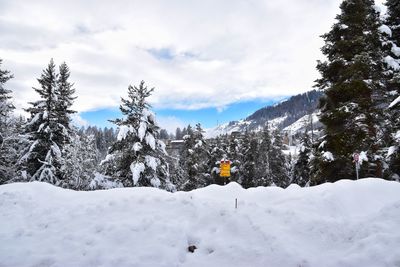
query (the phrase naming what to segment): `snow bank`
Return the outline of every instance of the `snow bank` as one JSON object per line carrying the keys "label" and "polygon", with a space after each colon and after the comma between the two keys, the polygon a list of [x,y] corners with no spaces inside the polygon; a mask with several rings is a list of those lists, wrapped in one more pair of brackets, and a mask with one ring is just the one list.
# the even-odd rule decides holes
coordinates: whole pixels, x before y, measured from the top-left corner
{"label": "snow bank", "polygon": [[[188,266],[192,267],[201,266],[283,266],[317,266],[361,266],[365,267],[398,266],[400,259],[400,202],[400,184],[377,179],[364,179],[357,181],[343,180],[334,184],[325,184],[317,187],[303,188],[293,185],[284,190],[276,187],[244,190],[238,184],[232,183],[223,187],[216,185],[186,193],[171,193],[151,188],[121,188],[104,191],[79,192],[58,188],[45,183],[10,184],[0,186],[0,266],[119,266]],[[186,250],[191,244],[197,247],[193,254]],[[236,197],[238,201],[238,209],[234,209]]]}

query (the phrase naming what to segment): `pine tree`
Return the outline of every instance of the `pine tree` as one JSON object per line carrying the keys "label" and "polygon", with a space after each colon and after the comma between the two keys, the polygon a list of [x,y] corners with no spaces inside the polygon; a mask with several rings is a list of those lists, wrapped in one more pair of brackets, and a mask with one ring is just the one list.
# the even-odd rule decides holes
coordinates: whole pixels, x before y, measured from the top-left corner
{"label": "pine tree", "polygon": [[4,183],[11,179],[13,175],[13,167],[15,158],[14,147],[16,142],[15,141],[16,134],[13,129],[13,123],[14,119],[12,113],[15,108],[11,101],[11,90],[5,89],[5,83],[13,77],[8,70],[1,70],[2,59],[0,59],[0,184]]}
{"label": "pine tree", "polygon": [[229,139],[228,150],[227,155],[228,153],[228,158],[231,162],[231,175],[230,180],[236,182],[241,183],[241,173],[240,173],[243,156],[241,143],[240,139],[237,138],[233,135],[231,135]]}
{"label": "pine tree", "polygon": [[73,133],[72,127],[70,124],[71,120],[70,116],[77,112],[70,109],[76,97],[74,97],[75,89],[73,88],[73,84],[69,82],[70,72],[69,68],[64,61],[59,67],[59,73],[58,77],[56,90],[57,100],[56,110],[58,122],[60,124],[70,133]]}
{"label": "pine tree", "polygon": [[389,161],[389,169],[387,175],[389,178],[400,180],[400,104],[394,104],[400,97],[400,2],[396,0],[386,0],[387,11],[387,15],[384,23],[389,29],[385,36],[386,37],[384,41],[386,69],[385,73],[387,76],[386,82],[387,92],[386,96],[388,100],[385,107],[386,108],[385,112],[387,115],[387,123],[383,129],[386,129],[385,136],[389,146],[387,157]]}
{"label": "pine tree", "polygon": [[382,48],[379,30],[380,25],[379,13],[375,10],[373,0],[346,0],[341,3],[341,14],[336,17],[337,21],[330,32],[324,35],[325,45],[321,50],[328,60],[324,62],[319,62],[317,68],[323,77],[317,81],[317,86],[325,91],[325,97],[321,101],[321,122],[326,126],[326,134],[323,140],[325,150],[320,154],[328,157],[320,167],[322,175],[326,181],[335,181],[342,178],[350,178],[355,176],[352,161],[352,154],[357,151],[368,151],[369,162],[363,165],[362,171],[364,175],[373,175],[379,178],[382,174],[382,165],[379,159],[378,119],[380,114],[376,108],[383,90],[382,81]]}
{"label": "pine tree", "polygon": [[246,130],[243,142],[243,152],[244,150],[243,162],[240,173],[241,173],[241,184],[244,188],[248,188],[256,186],[257,174],[257,166],[256,166],[258,151],[258,141],[253,134]]}
{"label": "pine tree", "polygon": [[68,177],[68,187],[77,190],[88,190],[91,182],[97,169],[98,159],[99,154],[96,147],[95,139],[94,135],[76,135],[71,138],[71,142],[64,148],[65,154],[65,176]]}
{"label": "pine tree", "polygon": [[204,132],[200,124],[196,124],[196,128],[192,130],[189,124],[186,130],[188,134],[184,136],[184,147],[182,153],[182,157],[179,159],[180,165],[185,174],[186,180],[182,187],[183,190],[188,191],[198,188],[205,187],[211,183],[211,179],[209,173],[208,175],[207,161],[209,157],[208,150],[208,146],[204,138]]}
{"label": "pine tree", "polygon": [[[40,88],[33,88],[39,95],[42,99],[35,102],[29,103],[33,106],[25,110],[32,115],[25,126],[25,135],[28,137],[29,143],[19,163],[19,169],[24,180],[37,181],[42,181],[61,186],[68,187],[68,178],[65,174],[64,146],[70,142],[71,129],[69,123],[70,120],[68,116],[72,111],[67,110],[73,102],[66,104],[65,99],[74,99],[71,95],[74,91],[62,89],[63,85],[58,84],[59,80],[59,76],[56,72],[56,67],[52,59],[39,79]],[[67,76],[64,75],[63,83],[68,84],[69,71]]]}
{"label": "pine tree", "polygon": [[253,177],[256,179],[255,184],[257,186],[269,186],[273,184],[273,176],[271,162],[271,153],[273,149],[271,137],[270,132],[267,124],[264,128],[261,134],[261,139],[259,147],[257,151],[256,169],[257,169],[256,177]]}
{"label": "pine tree", "polygon": [[217,136],[219,137],[215,138],[214,142],[210,147],[209,153],[210,155],[208,162],[208,168],[210,172],[213,183],[215,183],[219,185],[225,185],[228,181],[227,177],[221,177],[220,174],[220,168],[221,160],[229,160],[227,150],[227,141],[226,136]]}
{"label": "pine tree", "polygon": [[303,187],[310,183],[310,176],[311,172],[310,167],[311,145],[309,137],[307,133],[305,133],[301,141],[300,150],[297,161],[296,161],[293,172],[293,179],[292,183],[298,184],[299,185]]}
{"label": "pine tree", "polygon": [[111,147],[106,159],[102,162],[104,174],[112,176],[115,180],[120,180],[125,187],[139,186],[154,187],[174,191],[176,187],[170,182],[169,175],[169,168],[166,159],[167,154],[164,143],[158,139],[159,135],[159,128],[156,123],[154,114],[149,110],[150,106],[147,100],[155,88],[148,89],[143,80],[138,87],[134,86],[129,86],[127,99],[121,98],[122,103],[120,109],[125,118],[113,120],[112,122],[119,126],[119,132],[117,140]]}
{"label": "pine tree", "polygon": [[280,187],[285,188],[290,184],[290,178],[287,171],[286,165],[286,160],[285,156],[282,151],[283,149],[283,145],[282,138],[281,134],[279,130],[275,130],[273,135],[274,139],[269,155],[269,165],[270,165],[273,184]]}
{"label": "pine tree", "polygon": [[12,104],[10,100],[11,98],[11,90],[6,89],[4,86],[6,82],[13,78],[13,75],[10,74],[10,71],[1,69],[2,61],[2,59],[0,59],[0,145],[7,134],[7,130],[9,127],[9,121],[11,114],[15,108],[13,104]]}

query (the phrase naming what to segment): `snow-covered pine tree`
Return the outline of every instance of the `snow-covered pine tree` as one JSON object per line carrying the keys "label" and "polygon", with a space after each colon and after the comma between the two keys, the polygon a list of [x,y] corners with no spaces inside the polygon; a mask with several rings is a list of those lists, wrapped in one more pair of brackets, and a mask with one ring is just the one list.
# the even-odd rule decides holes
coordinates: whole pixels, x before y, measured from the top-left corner
{"label": "snow-covered pine tree", "polygon": [[228,158],[231,162],[231,175],[230,180],[236,182],[241,183],[241,178],[240,180],[241,175],[240,173],[242,158],[243,160],[243,156],[241,144],[241,140],[232,134],[229,138],[228,150],[227,155],[228,153]]}
{"label": "snow-covered pine tree", "polygon": [[16,154],[12,153],[14,140],[11,140],[15,133],[12,126],[13,122],[13,118],[12,113],[15,108],[11,101],[11,90],[5,89],[5,83],[13,77],[8,70],[1,69],[2,59],[0,59],[0,184],[4,183],[11,179],[13,174],[13,164],[15,160],[15,155]]}
{"label": "snow-covered pine tree", "polygon": [[286,158],[283,152],[284,148],[282,138],[280,131],[277,128],[273,133],[273,139],[272,148],[269,154],[269,163],[271,171],[272,176],[272,180],[275,185],[280,187],[285,188],[290,184],[290,179],[287,168]]}
{"label": "snow-covered pine tree", "polygon": [[388,178],[400,180],[400,99],[400,2],[397,0],[387,0],[385,4],[387,7],[387,14],[382,29],[386,38],[384,44],[385,50],[386,76],[387,74],[386,85],[387,89],[386,93],[387,101],[385,108],[385,112],[387,115],[388,124],[385,125],[386,133],[385,137],[387,138],[389,147],[387,156],[389,163]]}
{"label": "snow-covered pine tree", "polygon": [[209,152],[208,167],[211,176],[212,182],[219,185],[223,185],[227,182],[225,177],[221,177],[220,174],[220,164],[221,160],[228,160],[227,149],[226,141],[227,141],[225,136],[219,136],[215,138],[210,146]]}
{"label": "snow-covered pine tree", "polygon": [[[70,134],[74,134],[76,131],[72,128],[71,124],[71,115],[77,112],[71,109],[73,102],[76,98],[74,95],[75,91],[73,84],[69,81],[70,73],[69,67],[64,61],[59,67],[59,72],[56,89],[57,101],[56,109],[55,111],[57,115],[58,123],[64,127]],[[67,142],[70,140],[66,140]]]}
{"label": "snow-covered pine tree", "polygon": [[208,150],[208,145],[205,140],[204,135],[204,131],[198,122],[193,130],[189,125],[186,130],[188,134],[183,137],[185,142],[180,161],[180,165],[185,174],[186,179],[187,179],[180,189],[188,191],[198,188],[204,187],[211,184],[211,179],[209,173],[208,175],[207,161],[209,157]]}
{"label": "snow-covered pine tree", "polygon": [[379,14],[375,9],[374,0],[346,0],[341,3],[341,14],[336,17],[337,21],[330,32],[324,35],[325,45],[322,49],[323,54],[327,57],[327,62],[319,62],[317,68],[323,77],[317,81],[317,86],[325,91],[325,96],[321,101],[321,122],[326,126],[326,134],[323,139],[324,151],[320,154],[324,156],[324,163],[319,166],[322,175],[325,181],[335,181],[339,179],[355,177],[352,159],[352,154],[357,151],[368,151],[369,161],[362,166],[362,175],[381,177],[382,173],[377,136],[378,121],[374,96],[379,96],[379,92],[383,91],[382,84],[382,47],[379,29],[380,25]]}
{"label": "snow-covered pine tree", "polygon": [[247,188],[253,187],[257,184],[255,182],[257,179],[257,166],[256,166],[258,151],[258,141],[255,137],[253,133],[246,131],[244,137],[242,146],[244,155],[240,173],[241,173],[241,183],[242,187]]}
{"label": "snow-covered pine tree", "polygon": [[175,186],[170,182],[169,173],[169,168],[165,158],[167,154],[165,150],[165,145],[162,141],[158,139],[159,133],[159,128],[156,123],[155,116],[150,110],[150,106],[147,100],[155,88],[148,89],[143,80],[138,87],[134,86],[128,86],[128,99],[121,98],[122,103],[120,109],[124,117],[113,121],[119,128],[117,140],[111,147],[105,160],[102,162],[104,174],[108,175],[117,180],[120,180],[125,187],[140,186],[161,188],[170,191],[175,191]]}
{"label": "snow-covered pine tree", "polygon": [[96,147],[96,141],[94,135],[74,135],[71,139],[69,144],[66,145],[64,149],[65,153],[65,177],[68,177],[68,187],[77,190],[88,190],[90,184],[94,177],[95,172],[97,171],[98,161],[98,157],[99,153]]}
{"label": "snow-covered pine tree", "polygon": [[303,187],[310,183],[310,172],[311,174],[310,165],[311,148],[311,144],[307,131],[302,138],[301,140],[300,151],[296,162],[294,166],[292,183],[298,184],[299,185]]}
{"label": "snow-covered pine tree", "polygon": [[56,124],[57,116],[55,111],[57,103],[56,88],[57,77],[55,64],[52,59],[47,67],[43,72],[38,80],[41,88],[33,88],[39,95],[43,99],[30,103],[33,106],[25,110],[32,114],[25,127],[25,132],[28,136],[30,144],[27,148],[25,153],[20,161],[21,165],[22,177],[27,180],[35,180],[48,182],[57,185],[61,185],[63,181],[61,181],[61,172],[62,160],[60,147],[63,143],[62,137],[56,129]]}
{"label": "snow-covered pine tree", "polygon": [[[52,58],[46,69],[42,72],[41,76],[38,80],[41,88],[33,88],[42,99],[31,103],[32,106],[25,110],[32,115],[25,126],[25,134],[29,141],[29,145],[26,147],[25,152],[19,162],[19,169],[24,180],[33,181],[42,181],[64,187],[68,187],[68,177],[65,176],[65,164],[63,156],[63,149],[65,145],[70,142],[70,128],[68,115],[71,110],[65,109],[71,105],[69,104],[65,106],[63,102],[59,102],[60,93],[58,83],[59,76],[56,72],[56,67]],[[70,94],[74,91],[65,91],[63,97],[73,99]],[[64,82],[69,85],[67,76]],[[60,109],[60,105],[64,107]]]}
{"label": "snow-covered pine tree", "polygon": [[271,154],[273,149],[271,137],[269,129],[267,124],[261,133],[260,143],[257,151],[256,162],[256,177],[254,177],[255,181],[255,186],[269,186],[274,183],[271,162]]}
{"label": "snow-covered pine tree", "polygon": [[2,61],[2,59],[0,59],[0,146],[2,142],[6,135],[8,135],[8,130],[10,126],[9,119],[10,121],[11,114],[15,108],[11,101],[11,90],[6,89],[5,87],[5,83],[14,77],[10,73],[10,71],[1,69]]}

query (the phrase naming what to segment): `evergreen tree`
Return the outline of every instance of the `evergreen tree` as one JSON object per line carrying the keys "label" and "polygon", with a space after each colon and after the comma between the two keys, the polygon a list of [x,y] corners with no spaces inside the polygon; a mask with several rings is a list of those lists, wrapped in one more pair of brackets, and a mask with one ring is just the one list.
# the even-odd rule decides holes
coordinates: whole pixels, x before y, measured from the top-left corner
{"label": "evergreen tree", "polygon": [[98,162],[98,154],[96,147],[95,139],[94,135],[75,135],[71,140],[70,144],[66,145],[65,150],[65,176],[68,177],[68,187],[77,190],[88,190],[90,184],[94,177],[96,170]]}
{"label": "evergreen tree", "polygon": [[12,113],[15,108],[11,102],[11,90],[5,89],[5,83],[13,77],[8,70],[1,70],[2,59],[0,59],[0,184],[4,183],[11,179],[14,174],[13,171],[13,167],[15,159],[15,155],[14,151],[15,141],[16,134],[13,128],[13,123],[15,118],[13,118]]}
{"label": "evergreen tree", "polygon": [[269,186],[273,184],[273,176],[271,162],[271,153],[273,149],[271,137],[267,124],[264,128],[261,134],[261,139],[259,147],[257,151],[257,162],[256,160],[257,168],[256,166],[257,172],[256,177],[253,177],[256,179],[255,184],[257,186]]}
{"label": "evergreen tree", "polygon": [[169,173],[169,168],[166,159],[167,154],[164,143],[158,139],[159,135],[159,128],[156,123],[155,116],[151,111],[147,99],[155,88],[148,89],[143,80],[138,87],[134,86],[129,86],[127,99],[121,98],[122,103],[120,109],[125,118],[117,119],[112,122],[119,126],[119,132],[117,140],[111,147],[106,159],[102,162],[104,173],[122,182],[125,187],[140,186],[155,187],[165,189],[169,191],[174,191],[176,187],[170,182]]}
{"label": "evergreen tree", "polygon": [[213,144],[210,147],[210,156],[208,162],[208,168],[210,171],[211,177],[213,181],[213,183],[215,183],[219,185],[224,185],[227,181],[226,177],[221,177],[220,174],[220,166],[221,160],[228,160],[228,158],[226,148],[226,140],[224,136],[220,136],[215,139]]}
{"label": "evergreen tree", "polygon": [[337,16],[337,21],[330,32],[324,35],[325,45],[321,50],[328,60],[324,62],[319,62],[317,68],[323,77],[317,81],[317,86],[325,91],[325,97],[321,101],[321,122],[326,126],[326,134],[323,139],[325,151],[321,155],[329,156],[320,166],[322,175],[326,181],[335,181],[342,178],[354,177],[354,169],[352,161],[352,154],[356,151],[368,151],[369,162],[363,165],[362,170],[363,174],[378,177],[382,177],[382,165],[379,159],[379,142],[377,130],[379,113],[376,108],[383,91],[382,62],[382,48],[379,30],[380,25],[379,14],[375,9],[373,0],[346,0],[341,3],[341,14]]}
{"label": "evergreen tree", "polygon": [[310,183],[310,172],[311,174],[310,166],[311,144],[307,133],[305,133],[301,141],[300,150],[297,161],[296,161],[293,172],[293,179],[292,183],[298,184],[299,185],[303,187]]}
{"label": "evergreen tree", "polygon": [[256,176],[257,172],[257,166],[256,166],[258,151],[258,140],[248,131],[246,131],[243,141],[243,148],[244,154],[242,167],[240,172],[241,174],[241,184],[244,188],[248,188],[256,186],[256,182],[257,178]]}
{"label": "evergreen tree", "polygon": [[10,125],[9,121],[11,116],[11,114],[15,108],[13,104],[11,102],[11,90],[6,89],[4,86],[6,82],[13,78],[13,77],[8,70],[2,70],[1,67],[2,63],[2,59],[0,59],[0,146],[7,133],[7,129],[8,129]]}
{"label": "evergreen tree", "polygon": [[[74,99],[70,94],[74,92],[69,90],[62,92],[61,85],[58,84],[59,75],[56,72],[56,68],[52,59],[39,79],[40,88],[33,88],[42,99],[31,103],[32,106],[25,110],[31,114],[31,116],[26,125],[24,131],[29,140],[29,144],[26,148],[19,162],[19,169],[24,180],[36,181],[43,181],[57,185],[67,187],[69,183],[66,174],[64,155],[64,146],[71,141],[71,129],[69,123],[70,120],[68,116],[69,112],[68,108],[72,102],[67,105],[63,102],[66,98]],[[68,85],[68,75],[63,82]]]}
{"label": "evergreen tree", "polygon": [[25,110],[32,115],[25,127],[25,133],[29,135],[30,144],[27,148],[25,153],[21,160],[22,177],[27,180],[35,180],[48,182],[57,185],[63,185],[61,170],[62,162],[61,151],[61,147],[64,141],[61,136],[56,122],[58,118],[56,113],[57,105],[56,87],[57,77],[54,61],[52,59],[38,80],[41,88],[33,88],[40,96],[42,99],[38,101],[30,103],[33,106]]}
{"label": "evergreen tree", "polygon": [[[72,127],[70,124],[71,120],[70,116],[77,112],[70,109],[76,97],[74,97],[75,89],[73,88],[73,84],[69,82],[70,72],[69,68],[65,62],[59,66],[59,73],[58,77],[56,90],[57,100],[56,111],[58,122],[61,125],[69,132],[72,133],[73,131]],[[65,140],[68,141],[70,140]]]}
{"label": "evergreen tree", "polygon": [[180,128],[179,127],[176,129],[175,138],[177,140],[181,140],[183,136],[182,137],[182,132]]}
{"label": "evergreen tree", "polygon": [[400,179],[400,106],[394,102],[400,98],[400,2],[396,0],[386,0],[387,14],[385,21],[385,26],[389,29],[386,33],[384,42],[386,69],[385,73],[387,77],[386,82],[387,92],[386,96],[388,100],[385,107],[386,108],[385,112],[387,115],[387,125],[383,128],[386,129],[385,136],[389,147],[387,157],[389,161],[389,168],[387,176],[394,179]]}
{"label": "evergreen tree", "polygon": [[241,178],[240,180],[241,175],[240,171],[241,169],[241,165],[243,157],[242,149],[241,145],[241,141],[233,135],[231,135],[229,139],[228,150],[227,155],[228,153],[228,158],[231,162],[231,175],[230,180],[236,182],[241,183]]}
{"label": "evergreen tree", "polygon": [[204,132],[200,124],[196,124],[196,128],[192,130],[190,124],[186,130],[188,134],[184,136],[185,144],[182,153],[182,157],[180,160],[180,165],[185,174],[187,178],[186,182],[182,186],[182,190],[188,191],[206,186],[211,183],[210,176],[207,171],[207,161],[209,157],[208,150],[208,146],[204,138]]}
{"label": "evergreen tree", "polygon": [[279,130],[274,130],[274,139],[269,155],[269,165],[271,169],[272,180],[275,185],[283,188],[287,187],[290,183],[290,178],[287,171],[286,165],[286,160],[285,156],[282,151],[284,147],[283,146],[282,137]]}

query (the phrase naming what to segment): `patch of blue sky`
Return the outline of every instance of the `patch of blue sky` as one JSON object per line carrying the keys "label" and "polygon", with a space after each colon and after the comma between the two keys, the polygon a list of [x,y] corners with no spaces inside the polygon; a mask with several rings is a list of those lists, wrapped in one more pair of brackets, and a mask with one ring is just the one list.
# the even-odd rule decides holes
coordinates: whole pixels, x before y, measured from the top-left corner
{"label": "patch of blue sky", "polygon": [[[214,108],[207,108],[196,110],[170,109],[153,109],[157,116],[168,117],[174,117],[187,124],[193,125],[200,122],[203,128],[210,128],[226,122],[243,119],[247,117],[257,110],[263,107],[272,105],[280,101],[272,100],[254,100],[250,101],[237,102],[220,109]],[[118,108],[114,108],[112,109],[102,109],[94,111],[83,112],[79,115],[91,125],[95,125],[101,127],[113,127],[114,125],[107,120],[123,117]]]}

